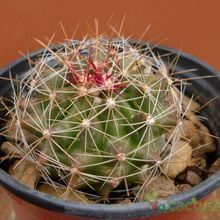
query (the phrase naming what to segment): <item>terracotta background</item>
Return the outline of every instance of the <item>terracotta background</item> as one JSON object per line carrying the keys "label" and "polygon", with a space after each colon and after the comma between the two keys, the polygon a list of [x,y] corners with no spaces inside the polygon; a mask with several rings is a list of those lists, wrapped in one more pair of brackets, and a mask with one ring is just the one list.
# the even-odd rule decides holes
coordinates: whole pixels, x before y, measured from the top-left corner
{"label": "terracotta background", "polygon": [[202,59],[220,71],[219,53],[220,49],[220,30],[219,26],[220,20],[220,15],[219,11],[220,5],[220,0],[134,0],[111,0],[107,1],[103,0],[9,0],[0,0],[0,68],[21,55],[17,52],[19,50],[26,53],[40,46],[33,40],[33,36],[43,41],[47,37],[51,37],[53,33],[56,33],[55,40],[62,40],[64,35],[58,22],[62,22],[69,36],[74,32],[76,26],[80,21],[80,27],[77,32],[75,38],[81,38],[88,30],[86,23],[87,21],[93,29],[95,17],[99,20],[99,28],[101,32],[109,31],[108,23],[119,26],[124,15],[126,15],[125,21],[123,27],[123,33],[127,36],[132,35],[132,38],[138,39],[142,34],[147,26],[151,25],[150,29],[143,40],[152,40],[157,43],[162,41],[162,44],[168,45],[192,54]]}
{"label": "terracotta background", "polygon": [[[198,57],[220,71],[219,53],[220,49],[220,30],[219,26],[220,20],[220,15],[219,11],[220,5],[220,0],[134,0],[111,0],[107,1],[101,0],[6,0],[0,0],[0,68],[20,56],[19,51],[26,53],[41,46],[32,39],[35,37],[44,41],[55,33],[55,41],[60,41],[65,37],[58,22],[62,22],[69,37],[72,35],[77,25],[80,24],[79,28],[75,35],[75,38],[81,38],[88,30],[90,26],[94,31],[94,20],[96,17],[99,21],[99,29],[100,33],[109,32],[109,23],[119,29],[123,16],[126,15],[125,21],[122,30],[125,36],[130,36],[135,39],[139,39],[146,28],[150,25],[152,26],[142,40],[151,40],[157,43],[162,41],[162,44],[177,48],[194,55]],[[13,219],[15,218],[7,198],[0,187],[0,220]],[[218,219],[217,213],[202,213],[198,219]],[[220,199],[220,189],[211,194],[210,201]]]}

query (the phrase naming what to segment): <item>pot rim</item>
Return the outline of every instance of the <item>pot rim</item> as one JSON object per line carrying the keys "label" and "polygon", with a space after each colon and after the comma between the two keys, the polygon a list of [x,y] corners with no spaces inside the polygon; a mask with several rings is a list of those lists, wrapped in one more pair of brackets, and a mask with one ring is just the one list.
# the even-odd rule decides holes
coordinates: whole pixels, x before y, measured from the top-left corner
{"label": "pot rim", "polygon": [[[109,218],[107,219],[132,218],[137,217],[150,216],[163,213],[165,211],[157,210],[152,210],[149,202],[142,202],[123,205],[121,204],[82,204],[70,201],[63,200],[40,192],[36,190],[28,188],[17,181],[4,171],[0,168],[0,184],[4,187],[10,192],[30,203],[49,210],[59,212],[63,214],[74,216],[88,217],[92,217],[98,219]],[[166,200],[174,208],[180,202],[185,202],[189,201],[193,198],[200,199],[205,196],[216,188],[220,186],[220,170],[199,184],[184,192],[179,193],[168,197]],[[202,61],[184,52],[180,52],[179,50],[164,46],[159,45],[155,48],[167,53],[171,53],[179,56],[187,61],[195,63],[197,66],[201,66],[213,75],[219,75],[218,71],[217,71]],[[5,66],[0,72],[0,76],[15,66],[27,60],[27,57],[22,57],[11,63]],[[33,52],[28,55],[28,57],[33,57],[43,52],[44,48]],[[136,44],[146,46],[149,44],[145,42],[138,42],[134,40],[130,40],[130,44]],[[220,81],[220,77],[216,77]]]}

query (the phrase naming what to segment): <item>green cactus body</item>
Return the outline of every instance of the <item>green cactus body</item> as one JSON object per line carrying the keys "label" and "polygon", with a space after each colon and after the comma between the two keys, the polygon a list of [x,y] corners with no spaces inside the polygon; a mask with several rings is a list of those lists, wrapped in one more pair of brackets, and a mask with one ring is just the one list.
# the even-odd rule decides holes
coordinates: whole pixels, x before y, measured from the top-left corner
{"label": "green cactus body", "polygon": [[[110,41],[101,37],[80,42],[64,44],[60,50],[42,55],[31,70],[32,74],[28,73],[19,86],[21,91],[19,99],[23,99],[22,104],[18,106],[12,116],[15,122],[19,120],[21,132],[25,130],[29,131],[36,137],[31,141],[27,141],[23,148],[23,154],[27,154],[26,158],[39,164],[40,172],[46,169],[49,173],[50,178],[61,180],[74,189],[92,188],[95,193],[109,199],[110,193],[117,189],[123,189],[129,194],[127,187],[131,186],[135,183],[141,182],[140,174],[146,173],[153,169],[157,172],[158,162],[163,160],[162,156],[164,152],[170,152],[170,146],[164,136],[167,131],[179,127],[178,123],[181,119],[181,103],[174,98],[179,94],[162,61],[154,55],[150,49],[142,53],[143,48],[132,46],[124,39]],[[24,136],[22,142],[26,141]]]}

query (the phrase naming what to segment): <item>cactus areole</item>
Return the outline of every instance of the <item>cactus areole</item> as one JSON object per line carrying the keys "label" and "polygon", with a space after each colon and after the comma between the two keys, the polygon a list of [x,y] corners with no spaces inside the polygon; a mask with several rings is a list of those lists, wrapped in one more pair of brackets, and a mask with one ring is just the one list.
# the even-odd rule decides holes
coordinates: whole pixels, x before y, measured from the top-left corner
{"label": "cactus areole", "polygon": [[[188,89],[187,82],[183,79],[193,76],[212,75],[216,73],[204,64],[187,55],[182,54],[178,57],[178,52],[161,47],[153,48],[145,43],[127,41],[123,38],[110,40],[102,36],[80,41],[67,41],[54,50],[47,46],[39,53],[30,56],[29,60],[23,59],[11,66],[10,70],[3,70],[2,76],[12,79],[5,84],[11,85],[10,94],[11,101],[6,106],[8,119],[2,133],[6,139],[14,140],[13,151],[24,160],[33,165],[39,175],[39,182],[47,184],[61,194],[61,198],[68,199],[72,196],[77,197],[72,203],[64,200],[55,200],[35,190],[34,199],[28,198],[32,189],[27,189],[11,179],[7,183],[3,178],[9,178],[2,170],[0,174],[2,184],[16,194],[35,204],[47,204],[48,209],[55,209],[65,214],[99,218],[125,218],[147,216],[155,214],[146,201],[145,188],[160,175],[170,177],[167,168],[172,157],[176,154],[175,146],[180,143],[180,133],[185,112],[182,100],[186,89],[190,97],[194,94],[202,94],[205,98],[201,99],[201,103],[216,96],[216,92],[209,87],[209,82],[216,89],[218,78],[207,82],[203,80],[193,80]],[[220,179],[218,172],[211,181],[207,180],[192,189],[189,194],[181,193],[169,198],[174,201],[187,201],[193,197],[200,198],[216,186]],[[206,108],[205,114],[209,116],[216,112],[220,103],[215,106]],[[210,126],[213,133],[219,135],[218,125],[210,118]],[[9,89],[2,84],[2,96],[7,96]],[[128,201],[134,204],[121,205],[115,205],[118,201]],[[197,72],[189,71],[183,74],[179,74],[182,70],[198,68]],[[181,141],[183,147],[189,143]],[[16,183],[18,191],[12,188]]]}

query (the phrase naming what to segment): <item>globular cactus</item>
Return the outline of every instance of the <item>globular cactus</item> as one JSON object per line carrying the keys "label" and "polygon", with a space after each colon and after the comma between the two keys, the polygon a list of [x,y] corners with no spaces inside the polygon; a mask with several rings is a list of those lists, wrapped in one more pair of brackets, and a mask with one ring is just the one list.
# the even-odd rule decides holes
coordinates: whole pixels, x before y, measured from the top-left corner
{"label": "globular cactus", "polygon": [[[122,38],[114,40],[110,40],[102,36],[97,37],[80,41],[69,41],[63,44],[55,51],[46,46],[45,52],[36,60],[32,61],[30,70],[14,85],[13,106],[9,111],[10,120],[6,126],[4,135],[13,140],[16,152],[22,155],[22,159],[34,164],[37,168],[41,179],[59,188],[65,185],[67,191],[80,191],[88,194],[91,200],[97,198],[110,201],[114,201],[117,195],[123,198],[128,198],[137,185],[141,186],[133,201],[140,197],[141,191],[156,175],[165,174],[169,161],[175,153],[175,147],[179,142],[183,116],[182,101],[184,86],[182,80],[172,77],[172,73],[159,56],[152,51],[149,45],[142,46],[130,44],[126,39]],[[139,201],[144,200],[143,196]]]}

